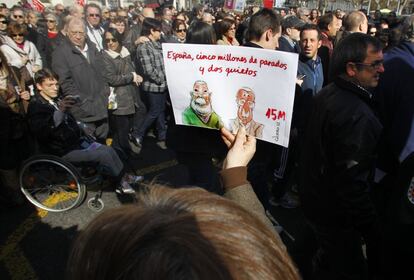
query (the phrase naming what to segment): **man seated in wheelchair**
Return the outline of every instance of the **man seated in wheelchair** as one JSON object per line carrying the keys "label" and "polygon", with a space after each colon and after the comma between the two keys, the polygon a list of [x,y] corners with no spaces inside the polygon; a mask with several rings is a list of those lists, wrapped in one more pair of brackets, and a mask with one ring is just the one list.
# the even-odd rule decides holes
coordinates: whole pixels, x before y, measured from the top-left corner
{"label": "man seated in wheelchair", "polygon": [[131,185],[143,180],[143,176],[136,176],[125,173],[123,164],[118,155],[113,148],[106,146],[94,141],[92,137],[82,130],[80,125],[70,113],[71,107],[77,102],[81,102],[77,96],[59,96],[58,76],[49,69],[44,69],[37,72],[35,76],[35,81],[37,90],[36,95],[29,104],[27,116],[31,131],[36,137],[42,150],[61,157],[65,160],[73,163],[94,162],[98,164],[110,176],[114,178],[119,185],[116,190],[123,193],[133,193],[135,192]]}

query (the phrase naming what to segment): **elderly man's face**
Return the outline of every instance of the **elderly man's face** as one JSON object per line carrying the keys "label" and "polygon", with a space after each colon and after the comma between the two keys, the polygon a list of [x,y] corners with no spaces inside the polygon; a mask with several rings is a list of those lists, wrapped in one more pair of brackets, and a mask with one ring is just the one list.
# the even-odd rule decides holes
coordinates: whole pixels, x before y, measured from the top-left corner
{"label": "elderly man's face", "polygon": [[255,96],[253,92],[245,89],[240,89],[237,94],[236,101],[238,106],[238,110],[237,114],[239,119],[243,125],[247,125],[253,118],[253,111],[255,104]]}
{"label": "elderly man's face", "polygon": [[211,103],[211,93],[208,88],[207,84],[204,82],[196,82],[193,87],[193,91],[191,93],[192,100],[191,101],[191,106],[195,112],[199,115],[207,115],[211,113],[212,112]]}
{"label": "elderly man's face", "polygon": [[77,46],[82,49],[83,49],[85,45],[85,41],[86,37],[84,26],[80,24],[72,24],[74,25],[70,25],[68,29],[68,37],[71,42],[76,46]]}

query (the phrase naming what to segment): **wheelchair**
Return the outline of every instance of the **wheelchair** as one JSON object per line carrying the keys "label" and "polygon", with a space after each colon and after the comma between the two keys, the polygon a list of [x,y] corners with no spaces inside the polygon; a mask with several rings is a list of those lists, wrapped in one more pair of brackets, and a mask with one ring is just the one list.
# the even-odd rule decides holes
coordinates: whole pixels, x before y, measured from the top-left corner
{"label": "wheelchair", "polygon": [[88,200],[87,205],[92,211],[99,212],[104,208],[104,203],[101,198],[102,194],[102,187],[103,179],[99,172],[92,172],[92,175],[87,173],[91,170],[96,171],[92,165],[76,166],[56,156],[51,155],[39,154],[31,157],[24,162],[20,170],[19,179],[20,187],[22,192],[31,203],[41,209],[52,212],[62,212],[67,211],[76,207],[83,203],[87,194],[86,185],[97,183],[100,184],[100,189],[94,197]]}

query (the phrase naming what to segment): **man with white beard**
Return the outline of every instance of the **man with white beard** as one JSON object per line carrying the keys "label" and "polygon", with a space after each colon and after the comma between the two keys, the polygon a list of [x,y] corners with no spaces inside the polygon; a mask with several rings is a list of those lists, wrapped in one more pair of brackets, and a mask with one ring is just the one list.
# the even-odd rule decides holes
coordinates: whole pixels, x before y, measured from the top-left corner
{"label": "man with white beard", "polygon": [[202,127],[215,128],[219,129],[224,126],[220,118],[213,110],[211,102],[211,92],[209,91],[207,83],[204,81],[199,80],[194,83],[192,92],[190,92],[191,96],[191,101],[190,106],[186,108],[182,115],[184,124]]}
{"label": "man with white beard", "polygon": [[255,105],[255,95],[252,89],[247,87],[243,87],[237,91],[236,97],[236,101],[238,108],[237,114],[237,118],[230,120],[231,125],[231,129],[234,134],[236,134],[238,130],[241,126],[245,128],[247,134],[256,137],[260,138],[262,137],[264,125],[257,122],[253,120],[253,112]]}

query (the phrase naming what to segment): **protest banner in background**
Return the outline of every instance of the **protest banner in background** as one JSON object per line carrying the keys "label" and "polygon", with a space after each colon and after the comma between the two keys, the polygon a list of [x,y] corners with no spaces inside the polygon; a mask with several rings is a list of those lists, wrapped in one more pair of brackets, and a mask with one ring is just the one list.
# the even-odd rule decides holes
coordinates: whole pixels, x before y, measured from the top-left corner
{"label": "protest banner in background", "polygon": [[246,4],[246,0],[235,0],[234,9],[234,11],[240,12],[240,13],[244,12],[244,11]]}
{"label": "protest banner in background", "polygon": [[173,44],[163,44],[163,51],[167,82],[174,112],[176,124],[189,125],[218,129],[223,126],[234,132],[241,126],[245,127],[248,133],[260,139],[287,147],[289,142],[289,136],[292,117],[298,58],[297,54],[255,48],[213,45]]}
{"label": "protest banner in background", "polygon": [[234,5],[234,0],[225,0],[224,2],[224,6],[223,8],[230,10],[232,10]]}

